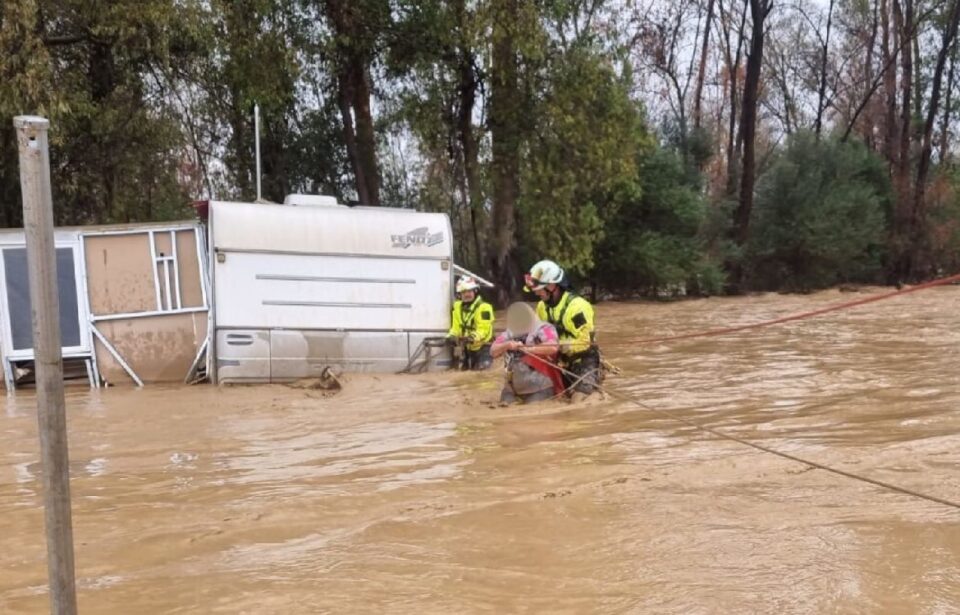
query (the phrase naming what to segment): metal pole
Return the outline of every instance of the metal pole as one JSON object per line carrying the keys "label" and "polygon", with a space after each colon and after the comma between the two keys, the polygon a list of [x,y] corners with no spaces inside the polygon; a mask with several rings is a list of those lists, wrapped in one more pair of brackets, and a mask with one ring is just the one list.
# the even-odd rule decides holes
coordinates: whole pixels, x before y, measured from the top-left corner
{"label": "metal pole", "polygon": [[261,169],[260,146],[260,123],[259,108],[258,104],[255,104],[254,109],[255,133],[256,179],[256,197],[257,201],[260,201],[262,197],[261,186]]}
{"label": "metal pole", "polygon": [[48,143],[49,120],[32,116],[20,116],[13,119],[17,134],[32,316],[39,432],[41,449],[51,613],[55,615],[75,615],[77,611],[76,600],[67,432],[64,395],[56,263]]}
{"label": "metal pole", "polygon": [[467,276],[472,277],[480,283],[485,286],[491,288],[495,287],[495,284],[458,265],[454,264],[454,271],[459,274],[463,276]]}

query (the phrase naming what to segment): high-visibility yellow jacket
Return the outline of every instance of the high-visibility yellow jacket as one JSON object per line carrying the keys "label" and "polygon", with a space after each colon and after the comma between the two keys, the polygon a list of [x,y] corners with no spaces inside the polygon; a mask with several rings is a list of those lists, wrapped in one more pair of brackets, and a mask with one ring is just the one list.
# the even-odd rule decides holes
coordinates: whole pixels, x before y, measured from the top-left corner
{"label": "high-visibility yellow jacket", "polygon": [[590,349],[593,341],[594,323],[594,312],[593,307],[586,299],[566,290],[555,307],[549,307],[544,301],[540,301],[537,307],[537,314],[540,319],[555,326],[559,335],[561,356],[577,355]]}
{"label": "high-visibility yellow jacket", "polygon": [[458,300],[453,304],[452,323],[448,336],[458,338],[468,338],[467,350],[478,351],[485,345],[491,343],[493,338],[494,318],[494,311],[492,305],[484,301],[481,297],[477,297],[472,303],[464,305],[464,301]]}

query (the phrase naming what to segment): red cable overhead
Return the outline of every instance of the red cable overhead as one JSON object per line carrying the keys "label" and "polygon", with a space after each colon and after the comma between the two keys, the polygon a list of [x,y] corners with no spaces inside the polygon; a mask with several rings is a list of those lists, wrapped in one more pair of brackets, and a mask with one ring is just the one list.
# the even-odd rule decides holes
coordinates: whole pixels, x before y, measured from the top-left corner
{"label": "red cable overhead", "polygon": [[640,339],[629,341],[633,344],[646,344],[688,339],[720,336],[726,334],[755,329],[818,316],[828,313],[842,310],[935,287],[960,281],[960,273],[951,276],[924,283],[900,290],[883,293],[810,311],[751,324],[736,326],[662,337]]}

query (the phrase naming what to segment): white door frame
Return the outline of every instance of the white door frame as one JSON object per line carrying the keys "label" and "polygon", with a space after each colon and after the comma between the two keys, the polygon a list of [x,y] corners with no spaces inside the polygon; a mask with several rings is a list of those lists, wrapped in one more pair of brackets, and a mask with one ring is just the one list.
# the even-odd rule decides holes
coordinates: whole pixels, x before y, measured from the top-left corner
{"label": "white door frame", "polygon": [[[78,241],[55,241],[55,249],[71,249],[73,254],[75,289],[77,296],[77,314],[80,345],[61,348],[64,358],[89,356],[92,352],[89,333],[87,329],[89,318],[85,293],[85,275],[82,251]],[[12,243],[0,245],[0,299],[0,320],[3,357],[5,361],[34,359],[34,349],[14,349],[13,344],[7,292],[5,264],[2,252],[9,249],[25,249],[25,244]]]}

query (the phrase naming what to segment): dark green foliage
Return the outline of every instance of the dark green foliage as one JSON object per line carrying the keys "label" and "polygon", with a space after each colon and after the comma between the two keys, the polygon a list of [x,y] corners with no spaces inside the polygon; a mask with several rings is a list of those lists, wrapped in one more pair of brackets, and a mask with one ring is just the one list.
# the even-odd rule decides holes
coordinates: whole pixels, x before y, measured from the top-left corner
{"label": "dark green foliage", "polygon": [[325,105],[319,109],[304,112],[288,143],[284,144],[284,151],[290,161],[289,180],[293,191],[309,194],[323,194],[337,196],[341,202],[347,202],[347,196],[352,190],[352,185],[348,178],[349,163],[342,142],[342,133],[339,122],[338,112],[332,101],[327,101]]}
{"label": "dark green foliage", "polygon": [[188,203],[184,179],[191,173],[178,118],[166,107],[153,107],[148,101],[168,96],[163,75],[192,51],[186,31],[177,25],[190,11],[181,12],[168,0],[118,0],[111,2],[7,0],[0,10],[0,171],[3,222],[11,226],[21,224],[16,148],[10,122],[13,115],[39,112],[49,115],[55,216],[58,224],[78,224],[183,217]]}
{"label": "dark green foliage", "polygon": [[884,233],[890,196],[889,182],[883,163],[863,146],[831,140],[818,141],[810,134],[800,133],[790,139],[785,150],[760,180],[749,241],[744,256],[744,265],[751,287],[763,289],[783,288],[805,291],[845,282],[877,281],[883,260]]}
{"label": "dark green foliage", "polygon": [[527,225],[526,244],[543,254],[549,254],[570,270],[584,272],[592,268],[595,247],[611,220],[615,220],[622,195],[634,193],[638,172],[638,152],[652,148],[653,141],[644,125],[639,105],[629,97],[629,83],[619,79],[603,55],[587,48],[576,48],[558,56],[549,68],[548,88],[536,102],[535,123],[522,170],[520,213]]}
{"label": "dark green foliage", "polygon": [[598,247],[594,279],[603,290],[621,294],[638,293],[655,296],[686,293],[711,294],[717,292],[722,284],[722,276],[718,267],[707,258],[700,231],[707,215],[707,204],[698,184],[690,181],[682,157],[676,150],[661,147],[646,155],[641,165],[635,191],[622,194],[617,214],[607,227],[605,237]]}

